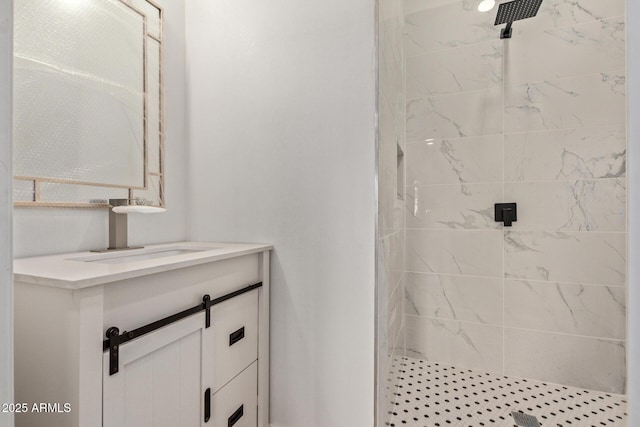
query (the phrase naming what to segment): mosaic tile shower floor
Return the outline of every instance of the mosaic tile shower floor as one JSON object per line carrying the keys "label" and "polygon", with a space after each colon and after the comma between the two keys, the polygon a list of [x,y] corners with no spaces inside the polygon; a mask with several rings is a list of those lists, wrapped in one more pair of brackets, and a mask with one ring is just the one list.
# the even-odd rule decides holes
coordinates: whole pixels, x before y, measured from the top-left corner
{"label": "mosaic tile shower floor", "polygon": [[[398,386],[392,406],[390,421],[385,424],[394,427],[406,426],[423,427],[458,426],[473,427],[487,426],[506,427],[557,427],[591,427],[610,426],[622,427],[626,425],[626,397],[537,381],[456,368],[413,358],[395,358],[389,381],[397,381]],[[519,420],[514,420],[513,412],[521,412],[528,416],[516,416]]]}

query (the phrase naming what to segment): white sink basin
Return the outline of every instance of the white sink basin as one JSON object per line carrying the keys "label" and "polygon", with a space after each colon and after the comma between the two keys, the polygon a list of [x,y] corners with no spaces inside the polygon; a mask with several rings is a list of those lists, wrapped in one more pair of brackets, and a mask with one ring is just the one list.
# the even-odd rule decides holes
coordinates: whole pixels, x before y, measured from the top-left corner
{"label": "white sink basin", "polygon": [[119,264],[136,262],[181,255],[190,254],[218,249],[220,247],[191,247],[178,246],[174,247],[155,248],[145,249],[137,249],[113,252],[74,258],[69,258],[69,260],[85,262],[91,262],[107,264]]}

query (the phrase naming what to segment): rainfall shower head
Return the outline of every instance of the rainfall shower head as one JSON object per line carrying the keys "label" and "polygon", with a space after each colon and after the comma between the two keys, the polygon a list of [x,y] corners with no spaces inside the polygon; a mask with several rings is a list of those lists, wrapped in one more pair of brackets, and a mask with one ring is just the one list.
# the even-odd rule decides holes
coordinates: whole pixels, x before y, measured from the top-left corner
{"label": "rainfall shower head", "polygon": [[514,21],[530,18],[536,16],[543,0],[514,0],[512,1],[500,4],[498,10],[496,18],[495,25],[508,24],[501,32],[501,38],[511,38],[512,32],[511,26]]}

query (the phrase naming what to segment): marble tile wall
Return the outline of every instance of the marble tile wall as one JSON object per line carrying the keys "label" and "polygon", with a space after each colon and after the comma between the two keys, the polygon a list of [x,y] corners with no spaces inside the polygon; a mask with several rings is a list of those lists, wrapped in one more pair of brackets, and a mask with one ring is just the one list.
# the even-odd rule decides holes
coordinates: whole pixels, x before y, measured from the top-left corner
{"label": "marble tile wall", "polygon": [[398,384],[398,376],[392,374],[394,359],[405,355],[404,277],[405,259],[404,203],[403,196],[404,190],[405,164],[403,158],[405,147],[405,100],[404,96],[405,74],[404,45],[404,15],[401,0],[379,0],[378,44],[378,53],[378,200],[377,273],[377,425],[384,426],[388,423]]}
{"label": "marble tile wall", "polygon": [[[405,312],[407,354],[453,365],[622,394],[626,387],[625,339],[626,335],[626,151],[625,0],[544,0],[537,17],[514,23],[512,40],[499,40],[499,28],[493,25],[497,9],[485,14],[477,12],[478,0],[404,0],[406,33],[406,241]],[[508,228],[493,220],[495,202],[518,202],[518,221]]]}

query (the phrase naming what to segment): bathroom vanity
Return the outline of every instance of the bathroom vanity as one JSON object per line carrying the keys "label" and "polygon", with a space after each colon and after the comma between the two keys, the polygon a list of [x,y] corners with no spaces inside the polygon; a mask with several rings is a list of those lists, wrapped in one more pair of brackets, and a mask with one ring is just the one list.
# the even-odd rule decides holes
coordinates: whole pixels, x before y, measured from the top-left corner
{"label": "bathroom vanity", "polygon": [[163,427],[209,426],[214,427],[268,427],[269,397],[269,257],[271,245],[183,242],[151,246],[141,249],[96,254],[88,252],[19,259],[14,262],[15,290],[15,400],[28,410],[16,414],[16,427]]}

